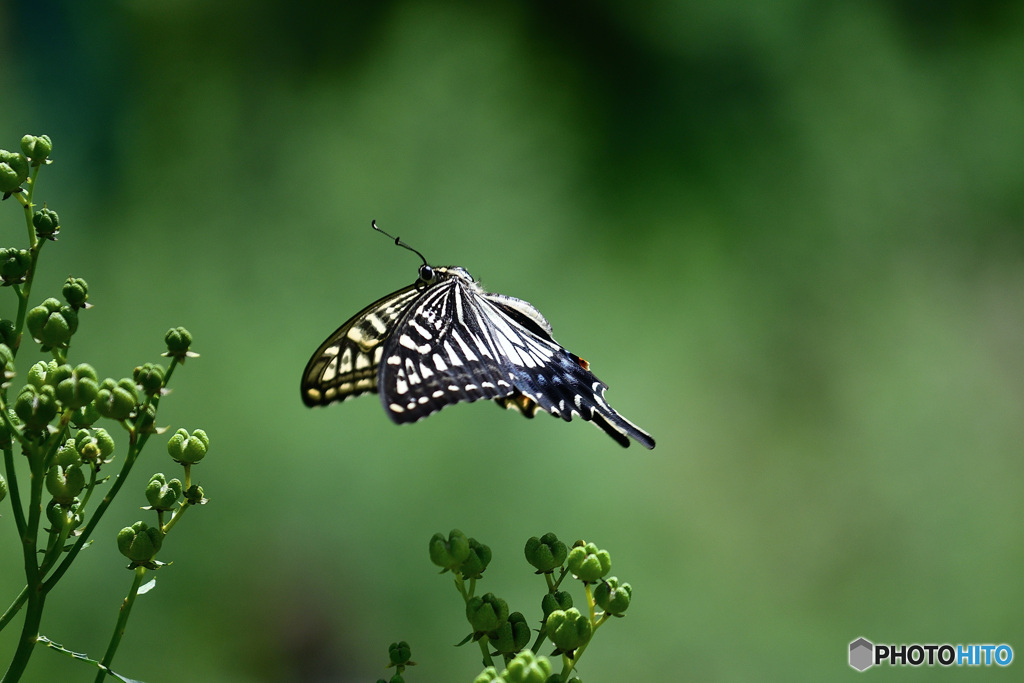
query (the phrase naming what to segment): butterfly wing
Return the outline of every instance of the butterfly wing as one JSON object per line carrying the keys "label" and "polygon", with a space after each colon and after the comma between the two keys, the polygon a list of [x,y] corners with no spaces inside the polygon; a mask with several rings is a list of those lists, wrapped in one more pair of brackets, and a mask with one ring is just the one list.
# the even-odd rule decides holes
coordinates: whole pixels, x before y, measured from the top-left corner
{"label": "butterfly wing", "polygon": [[389,416],[397,423],[414,422],[451,404],[509,396],[515,391],[500,360],[496,359],[491,348],[482,343],[480,324],[473,306],[474,284],[459,277],[450,276],[427,290],[414,306],[408,307],[395,327],[395,333],[386,342],[379,372],[382,404]]}
{"label": "butterfly wing", "polygon": [[575,416],[595,424],[624,447],[629,447],[630,437],[650,450],[656,444],[651,436],[613,409],[603,397],[608,387],[589,371],[589,363],[565,349],[552,338],[550,326],[539,312],[527,302],[502,295],[486,293],[479,298],[480,314],[487,316],[494,334],[495,345],[504,355],[510,381],[517,390],[512,396],[498,400],[499,404],[518,410],[530,418],[538,407],[569,422]]}
{"label": "butterfly wing", "polygon": [[350,319],[327,338],[310,359],[304,371],[301,386],[302,399],[308,407],[324,405],[368,392],[377,391],[378,366],[383,352],[384,345],[397,321],[422,293],[415,285],[410,285],[372,303]]}
{"label": "butterfly wing", "polygon": [[652,437],[609,407],[602,394],[608,387],[590,373],[586,362],[563,348],[552,338],[550,325],[536,309],[525,301],[482,291],[475,283],[452,277],[428,289],[416,303],[407,307],[395,325],[395,333],[386,340],[379,375],[382,402],[387,413],[396,423],[413,422],[454,403],[491,399],[531,417],[538,407],[569,422],[574,415],[593,422],[625,447],[631,437],[649,449],[655,445]]}

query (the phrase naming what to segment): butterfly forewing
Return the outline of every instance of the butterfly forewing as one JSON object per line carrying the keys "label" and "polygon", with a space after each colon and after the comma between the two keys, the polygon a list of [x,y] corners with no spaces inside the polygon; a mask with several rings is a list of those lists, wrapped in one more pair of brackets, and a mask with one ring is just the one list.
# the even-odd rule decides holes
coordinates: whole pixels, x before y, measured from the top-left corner
{"label": "butterfly forewing", "polygon": [[492,349],[484,343],[475,308],[476,286],[464,271],[457,275],[454,270],[438,269],[443,280],[427,291],[421,300],[407,310],[396,326],[396,332],[385,346],[380,374],[382,401],[387,412],[397,422],[412,422],[454,403],[499,398],[512,394],[515,390]]}
{"label": "butterfly forewing", "polygon": [[307,406],[324,405],[364,393],[378,391],[377,381],[378,367],[384,346],[397,319],[421,293],[413,284],[372,303],[348,321],[332,334],[313,355],[303,372],[302,397]]}

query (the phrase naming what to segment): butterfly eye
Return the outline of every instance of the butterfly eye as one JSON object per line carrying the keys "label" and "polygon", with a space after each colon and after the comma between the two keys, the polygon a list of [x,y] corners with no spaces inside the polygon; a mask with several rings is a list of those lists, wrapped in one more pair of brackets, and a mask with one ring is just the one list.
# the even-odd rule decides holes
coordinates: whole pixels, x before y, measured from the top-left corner
{"label": "butterfly eye", "polygon": [[435,279],[435,274],[434,270],[430,265],[425,264],[420,267],[418,272],[420,280],[426,283],[431,284]]}

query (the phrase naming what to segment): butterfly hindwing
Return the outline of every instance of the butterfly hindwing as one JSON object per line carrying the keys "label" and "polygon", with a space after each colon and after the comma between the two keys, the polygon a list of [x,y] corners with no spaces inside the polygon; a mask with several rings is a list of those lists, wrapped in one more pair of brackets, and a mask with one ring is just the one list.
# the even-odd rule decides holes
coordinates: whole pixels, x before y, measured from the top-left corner
{"label": "butterfly hindwing", "polygon": [[[514,375],[510,380],[519,394],[551,414],[569,421],[576,415],[594,423],[622,445],[628,447],[630,437],[648,448],[653,448],[654,442],[651,436],[616,412],[603,397],[607,386],[589,371],[589,363],[560,346],[551,335],[551,329],[539,311],[526,302],[501,295],[485,294],[484,301],[495,309],[493,317],[497,328],[517,338],[518,342],[511,345],[525,362],[510,362],[509,366]],[[529,417],[536,408],[514,396],[498,403],[518,410]],[[512,325],[500,325],[503,318],[512,320]],[[526,326],[515,323],[526,317]]]}

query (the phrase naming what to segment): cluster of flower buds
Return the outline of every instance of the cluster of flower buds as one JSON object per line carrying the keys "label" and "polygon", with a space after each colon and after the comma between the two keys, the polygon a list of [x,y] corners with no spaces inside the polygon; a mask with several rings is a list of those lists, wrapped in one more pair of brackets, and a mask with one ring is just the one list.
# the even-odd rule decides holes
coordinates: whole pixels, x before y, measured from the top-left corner
{"label": "cluster of flower buds", "polygon": [[444,571],[451,571],[459,574],[465,579],[471,579],[480,578],[491,561],[491,552],[490,548],[467,536],[459,530],[453,529],[446,539],[442,533],[435,534],[431,539],[429,545],[430,560],[436,565],[442,567]]}
{"label": "cluster of flower buds", "polygon": [[[488,667],[474,679],[474,683],[547,683],[552,680],[562,681],[560,677],[553,677],[551,665],[546,657],[534,655],[532,651],[527,649],[516,655],[500,673],[493,667]],[[578,679],[573,679],[569,683],[578,682]]]}

